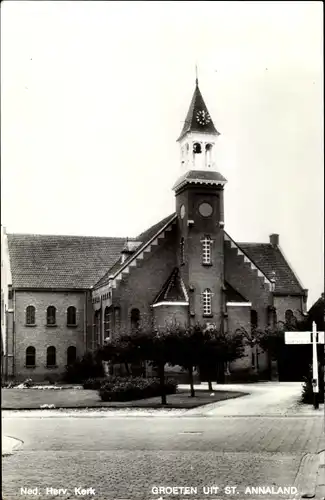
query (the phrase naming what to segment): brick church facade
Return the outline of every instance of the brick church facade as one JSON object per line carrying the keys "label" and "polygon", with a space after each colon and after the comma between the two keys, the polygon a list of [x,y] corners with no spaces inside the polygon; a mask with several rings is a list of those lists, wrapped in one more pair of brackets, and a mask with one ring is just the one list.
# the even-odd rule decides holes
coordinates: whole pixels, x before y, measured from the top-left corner
{"label": "brick church facade", "polygon": [[[59,236],[2,233],[2,325],[3,375],[20,380],[29,377],[38,380],[61,377],[67,364],[87,351],[94,350],[119,332],[129,331],[141,324],[164,328],[167,322],[176,321],[183,324],[212,323],[230,335],[239,327],[250,333],[252,326],[263,328],[291,317],[302,318],[306,312],[307,290],[303,288],[280,249],[278,235],[272,234],[268,243],[243,243],[234,241],[225,230],[223,199],[227,180],[215,169],[215,148],[219,133],[215,127],[196,81],[194,93],[184,125],[178,140],[181,153],[181,172],[173,187],[175,195],[175,212],[134,238]],[[264,373],[268,365],[266,353],[258,352],[256,346],[247,348],[246,356],[229,366],[232,373]]]}

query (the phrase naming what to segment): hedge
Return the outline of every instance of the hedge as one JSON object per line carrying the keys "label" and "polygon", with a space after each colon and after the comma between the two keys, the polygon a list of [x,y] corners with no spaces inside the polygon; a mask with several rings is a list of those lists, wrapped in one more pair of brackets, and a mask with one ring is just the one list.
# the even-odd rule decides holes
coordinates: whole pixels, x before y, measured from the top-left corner
{"label": "hedge", "polygon": [[[144,399],[152,397],[161,396],[161,388],[159,379],[155,378],[129,377],[114,377],[102,383],[98,393],[103,401],[128,401],[140,399]],[[177,382],[171,379],[166,379],[164,389],[165,394],[175,394],[177,390]]]}

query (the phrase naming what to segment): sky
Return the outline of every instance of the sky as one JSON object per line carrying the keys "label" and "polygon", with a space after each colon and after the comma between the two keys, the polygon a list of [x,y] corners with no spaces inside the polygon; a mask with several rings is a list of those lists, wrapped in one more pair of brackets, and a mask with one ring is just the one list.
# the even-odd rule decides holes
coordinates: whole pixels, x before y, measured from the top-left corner
{"label": "sky", "polygon": [[180,172],[180,156],[177,141],[195,87],[195,64],[198,68],[199,86],[219,135],[216,149],[218,171],[229,180],[225,187],[225,230],[237,241],[268,242],[270,233],[279,233],[281,247],[304,287],[309,289],[309,307],[324,290],[323,91],[323,2],[195,2],[101,2],[38,2],[4,0],[1,6],[1,185],[2,223],[8,232],[133,237],[174,211],[175,201],[172,187]]}

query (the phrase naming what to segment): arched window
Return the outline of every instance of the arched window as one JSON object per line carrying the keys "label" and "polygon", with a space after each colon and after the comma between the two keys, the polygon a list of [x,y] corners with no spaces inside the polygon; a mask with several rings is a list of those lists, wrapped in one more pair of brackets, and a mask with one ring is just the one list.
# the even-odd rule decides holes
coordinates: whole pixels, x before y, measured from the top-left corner
{"label": "arched window", "polygon": [[36,363],[36,351],[35,347],[31,346],[29,346],[26,350],[26,367],[34,367]]}
{"label": "arched window", "polygon": [[212,163],[212,144],[206,144],[205,148],[206,164],[209,167],[211,167]]}
{"label": "arched window", "polygon": [[251,328],[257,328],[258,324],[258,315],[256,310],[251,310],[250,314],[251,320]]}
{"label": "arched window", "polygon": [[67,325],[70,326],[76,325],[76,308],[73,306],[69,306],[67,310]]}
{"label": "arched window", "polygon": [[28,306],[26,310],[26,324],[29,325],[34,325],[35,323],[35,307],[31,305],[32,306]]}
{"label": "arched window", "polygon": [[211,264],[211,243],[212,243],[211,239],[209,235],[206,235],[202,241],[201,239],[202,247],[202,263],[206,265],[209,264],[207,265]]}
{"label": "arched window", "polygon": [[139,329],[140,323],[140,313],[139,309],[135,309],[137,308],[131,310],[131,329]]}
{"label": "arched window", "polygon": [[105,339],[111,335],[111,311],[109,307],[106,307],[104,313],[104,335]]}
{"label": "arched window", "polygon": [[206,316],[210,316],[212,313],[212,294],[210,289],[205,289],[203,293],[203,315]]}
{"label": "arched window", "polygon": [[52,367],[56,366],[56,348],[53,346],[51,346],[47,348],[47,365],[48,367]]}
{"label": "arched window", "polygon": [[56,323],[56,308],[53,306],[49,306],[47,309],[47,325],[55,325]]}
{"label": "arched window", "polygon": [[180,262],[182,266],[185,262],[185,250],[184,239],[182,236],[180,243]]}
{"label": "arched window", "polygon": [[196,154],[201,154],[202,152],[202,148],[200,143],[194,143],[193,146],[193,153]]}
{"label": "arched window", "polygon": [[74,363],[76,359],[76,347],[74,346],[69,346],[67,350],[67,365],[70,365]]}

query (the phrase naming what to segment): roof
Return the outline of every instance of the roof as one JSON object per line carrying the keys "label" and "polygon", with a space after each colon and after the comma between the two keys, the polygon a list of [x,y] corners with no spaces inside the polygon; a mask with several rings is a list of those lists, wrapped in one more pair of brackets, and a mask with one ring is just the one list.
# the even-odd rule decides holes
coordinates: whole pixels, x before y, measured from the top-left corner
{"label": "roof", "polygon": [[62,236],[26,234],[8,234],[8,241],[12,275],[12,285],[16,288],[45,288],[68,289],[89,289],[116,261],[125,243],[126,238],[106,237]]}
{"label": "roof", "polygon": [[174,269],[154,301],[153,304],[157,304],[164,301],[169,302],[187,302],[189,297],[186,297],[184,290],[184,286],[181,280],[178,267]]}
{"label": "roof", "polygon": [[238,243],[238,245],[261,271],[264,273],[269,280],[275,280],[275,293],[294,294],[303,294],[304,291],[294,273],[278,247],[268,243],[246,243]]}
{"label": "roof", "polygon": [[245,298],[236,290],[232,287],[229,283],[225,282],[225,293],[226,301],[229,302],[250,302]]}
{"label": "roof", "polygon": [[160,233],[163,229],[165,227],[175,219],[176,214],[173,213],[152,226],[148,229],[136,237],[134,241],[141,242],[141,243],[133,253],[122,263],[120,256],[108,270],[101,278],[96,284],[94,288],[98,288],[108,283],[110,276],[118,274],[121,269],[128,266],[128,265],[138,253],[141,253],[142,249],[147,245],[149,241]]}
{"label": "roof", "polygon": [[[185,120],[184,125],[178,140],[180,140],[183,136],[189,132],[200,132],[212,134],[220,135],[216,129],[210,116],[203,98],[198,85],[198,81],[196,79],[196,86],[194,92],[187,115]],[[197,117],[198,112],[202,112],[211,119],[203,125],[198,122]]]}
{"label": "roof", "polygon": [[197,184],[224,185],[227,181],[220,173],[212,170],[189,170],[179,178],[174,185],[173,188],[174,189],[181,187],[186,184],[190,183]]}

